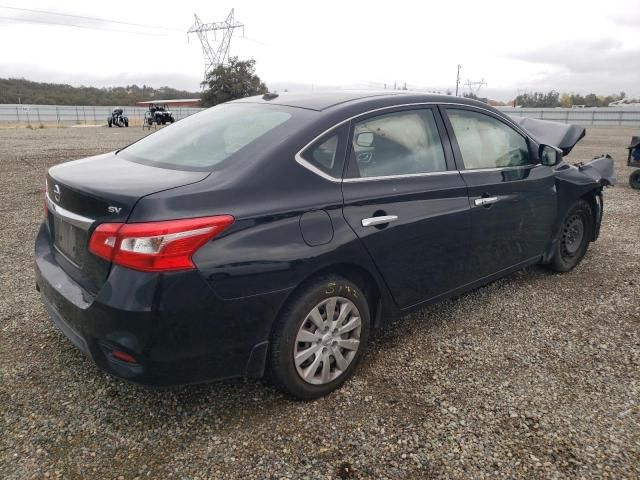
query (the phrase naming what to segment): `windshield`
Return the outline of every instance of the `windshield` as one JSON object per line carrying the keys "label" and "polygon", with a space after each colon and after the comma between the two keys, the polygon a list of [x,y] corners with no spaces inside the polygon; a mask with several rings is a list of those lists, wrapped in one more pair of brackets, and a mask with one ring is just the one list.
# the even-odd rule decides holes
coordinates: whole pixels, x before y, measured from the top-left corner
{"label": "windshield", "polygon": [[291,111],[273,106],[246,104],[222,104],[189,117],[146,137],[122,150],[118,154],[131,161],[162,167],[191,170],[212,170],[215,166],[277,127],[291,119]]}

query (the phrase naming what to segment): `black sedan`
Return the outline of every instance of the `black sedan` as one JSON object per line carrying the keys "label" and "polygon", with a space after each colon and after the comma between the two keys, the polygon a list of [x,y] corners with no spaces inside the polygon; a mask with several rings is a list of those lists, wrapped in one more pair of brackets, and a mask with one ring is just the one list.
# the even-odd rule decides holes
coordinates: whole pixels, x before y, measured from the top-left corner
{"label": "black sedan", "polygon": [[420,306],[472,289],[526,266],[543,262],[557,272],[575,268],[598,235],[603,211],[602,187],[613,182],[613,162],[607,155],[576,167],[561,160],[585,133],[581,127],[523,119],[517,121],[482,103],[462,98],[401,93],[340,93],[266,95],[223,104],[190,117],[115,152],[58,165],[49,170],[46,181],[46,214],[35,243],[36,285],[53,320],[66,336],[107,372],[138,383],[162,385],[191,383],[231,377],[266,377],[290,395],[304,399],[317,398],[339,387],[353,372],[364,353],[371,331]]}

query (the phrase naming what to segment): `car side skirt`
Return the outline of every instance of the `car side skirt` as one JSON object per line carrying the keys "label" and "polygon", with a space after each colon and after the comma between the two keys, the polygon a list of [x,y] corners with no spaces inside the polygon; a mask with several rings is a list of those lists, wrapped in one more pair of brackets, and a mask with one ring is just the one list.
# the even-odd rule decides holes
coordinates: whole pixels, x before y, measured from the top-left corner
{"label": "car side skirt", "polygon": [[516,271],[521,270],[527,267],[539,263],[544,256],[541,254],[490,275],[481,278],[424,301],[401,310],[401,314],[404,315],[412,311],[443,300],[460,295],[464,293],[494,281],[510,274]]}

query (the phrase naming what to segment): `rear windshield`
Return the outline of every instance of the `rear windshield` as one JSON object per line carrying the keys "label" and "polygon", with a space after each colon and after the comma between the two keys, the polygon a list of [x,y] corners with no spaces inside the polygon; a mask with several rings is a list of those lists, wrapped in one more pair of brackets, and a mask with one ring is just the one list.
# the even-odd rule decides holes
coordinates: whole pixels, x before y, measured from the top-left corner
{"label": "rear windshield", "polygon": [[222,104],[188,117],[147,137],[121,150],[118,154],[131,161],[162,167],[189,170],[212,170],[219,164],[240,150],[291,119],[291,108],[250,104]]}

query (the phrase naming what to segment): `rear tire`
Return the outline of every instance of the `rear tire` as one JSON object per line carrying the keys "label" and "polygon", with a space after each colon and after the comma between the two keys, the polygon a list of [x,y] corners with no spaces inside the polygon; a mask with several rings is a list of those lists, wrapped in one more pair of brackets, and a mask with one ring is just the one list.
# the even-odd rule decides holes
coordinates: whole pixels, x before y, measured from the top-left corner
{"label": "rear tire", "polygon": [[629,184],[631,188],[636,189],[640,189],[640,169],[638,169],[631,173],[631,174],[629,178]]}
{"label": "rear tire", "polygon": [[556,245],[554,254],[549,265],[552,269],[558,272],[568,272],[577,266],[585,255],[592,237],[593,227],[593,219],[592,210],[588,202],[584,200],[579,200],[570,207],[563,221],[559,240]]}
{"label": "rear tire", "polygon": [[268,361],[268,376],[275,385],[286,393],[300,400],[310,400],[319,398],[340,387],[353,373],[365,352],[369,334],[370,318],[368,302],[362,290],[355,283],[336,275],[327,275],[312,281],[293,297],[281,313],[273,330]]}

